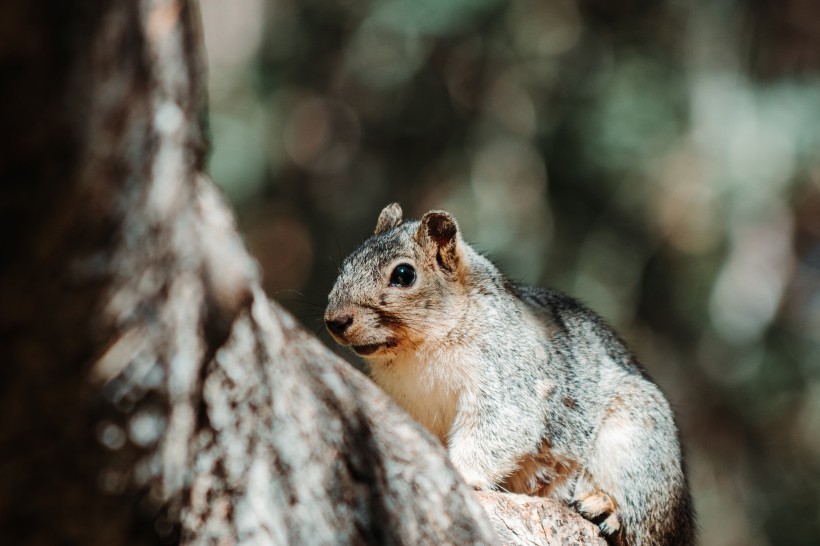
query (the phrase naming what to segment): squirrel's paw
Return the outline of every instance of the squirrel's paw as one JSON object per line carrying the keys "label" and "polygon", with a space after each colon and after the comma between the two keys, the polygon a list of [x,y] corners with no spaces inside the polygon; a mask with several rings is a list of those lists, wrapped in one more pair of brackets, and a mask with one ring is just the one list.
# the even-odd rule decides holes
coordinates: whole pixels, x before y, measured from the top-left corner
{"label": "squirrel's paw", "polygon": [[603,534],[609,536],[617,532],[621,529],[621,521],[616,504],[609,494],[599,490],[589,493],[581,495],[571,503],[571,506],[581,515],[598,526]]}

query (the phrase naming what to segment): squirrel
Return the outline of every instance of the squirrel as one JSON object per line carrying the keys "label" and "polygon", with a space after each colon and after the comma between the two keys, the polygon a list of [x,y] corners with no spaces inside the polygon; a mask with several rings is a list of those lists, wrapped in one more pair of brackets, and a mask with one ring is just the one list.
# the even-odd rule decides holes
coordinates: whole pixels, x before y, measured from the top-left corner
{"label": "squirrel", "polygon": [[509,281],[496,266],[465,242],[452,215],[439,209],[428,212],[418,221],[403,221],[401,207],[394,202],[380,212],[374,234],[343,261],[323,318],[335,342],[348,346],[367,361],[372,379],[444,445],[454,466],[472,488],[558,498],[597,525],[609,544],[634,546],[695,545],[694,513],[677,429],[669,402],[614,331],[596,313],[558,290],[529,287]]}

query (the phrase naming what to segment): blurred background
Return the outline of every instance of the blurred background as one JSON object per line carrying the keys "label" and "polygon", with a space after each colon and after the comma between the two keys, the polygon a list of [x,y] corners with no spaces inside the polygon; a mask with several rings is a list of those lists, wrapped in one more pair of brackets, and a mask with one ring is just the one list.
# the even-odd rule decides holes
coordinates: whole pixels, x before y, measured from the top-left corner
{"label": "blurred background", "polygon": [[820,2],[809,0],[514,0],[337,0],[201,0],[210,77],[211,174],[235,205],[243,235],[262,266],[266,290],[332,346],[319,321],[340,260],[371,233],[381,207],[397,200],[413,218],[434,207],[454,212],[466,237],[517,280],[558,287],[590,304],[622,333],[679,410],[704,545],[817,544],[820,533]]}

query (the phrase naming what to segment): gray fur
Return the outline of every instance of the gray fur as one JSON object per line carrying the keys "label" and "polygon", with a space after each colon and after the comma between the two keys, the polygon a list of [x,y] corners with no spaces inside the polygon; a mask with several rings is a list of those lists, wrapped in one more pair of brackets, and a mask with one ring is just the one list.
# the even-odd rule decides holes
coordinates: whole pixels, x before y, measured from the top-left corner
{"label": "gray fur", "polygon": [[[463,241],[454,218],[444,211],[431,211],[420,221],[402,221],[399,205],[391,204],[381,213],[376,233],[346,259],[330,296],[325,319],[352,318],[349,330],[333,338],[364,353],[376,381],[447,446],[453,463],[473,487],[501,489],[561,499],[595,522],[612,544],[643,545],[694,544],[694,520],[676,425],[668,402],[615,333],[593,312],[559,291],[517,285],[504,278],[495,266]],[[389,286],[391,270],[401,262],[416,267],[417,280],[411,287]]]}
{"label": "gray fur", "polygon": [[377,234],[381,233],[400,224],[402,220],[402,211],[400,207],[396,202],[384,208],[379,215],[374,233]]}

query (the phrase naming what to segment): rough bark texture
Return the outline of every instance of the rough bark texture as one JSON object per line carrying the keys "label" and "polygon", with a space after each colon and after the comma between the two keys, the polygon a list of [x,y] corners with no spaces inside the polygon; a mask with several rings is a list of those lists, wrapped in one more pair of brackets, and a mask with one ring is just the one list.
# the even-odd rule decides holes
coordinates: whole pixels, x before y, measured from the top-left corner
{"label": "rough bark texture", "polygon": [[204,110],[198,14],[191,3],[155,0],[104,0],[78,2],[6,0],[0,8],[0,68],[3,84],[0,108],[7,129],[0,135],[1,235],[6,258],[0,278],[0,323],[4,360],[0,370],[0,544],[272,543],[277,544],[466,544],[559,542],[596,543],[595,528],[570,511],[547,501],[496,494],[479,494],[490,518],[451,467],[442,449],[362,375],[328,351],[261,292],[254,267],[233,227],[232,217],[213,185],[200,174],[204,151],[200,119]]}
{"label": "rough bark texture", "polygon": [[590,545],[602,545],[606,544],[600,536],[598,528],[555,500],[521,495],[493,492],[476,492],[475,494],[484,507],[497,534],[500,543],[506,546],[518,546],[538,544],[545,546],[560,546],[569,544],[581,546]]}

